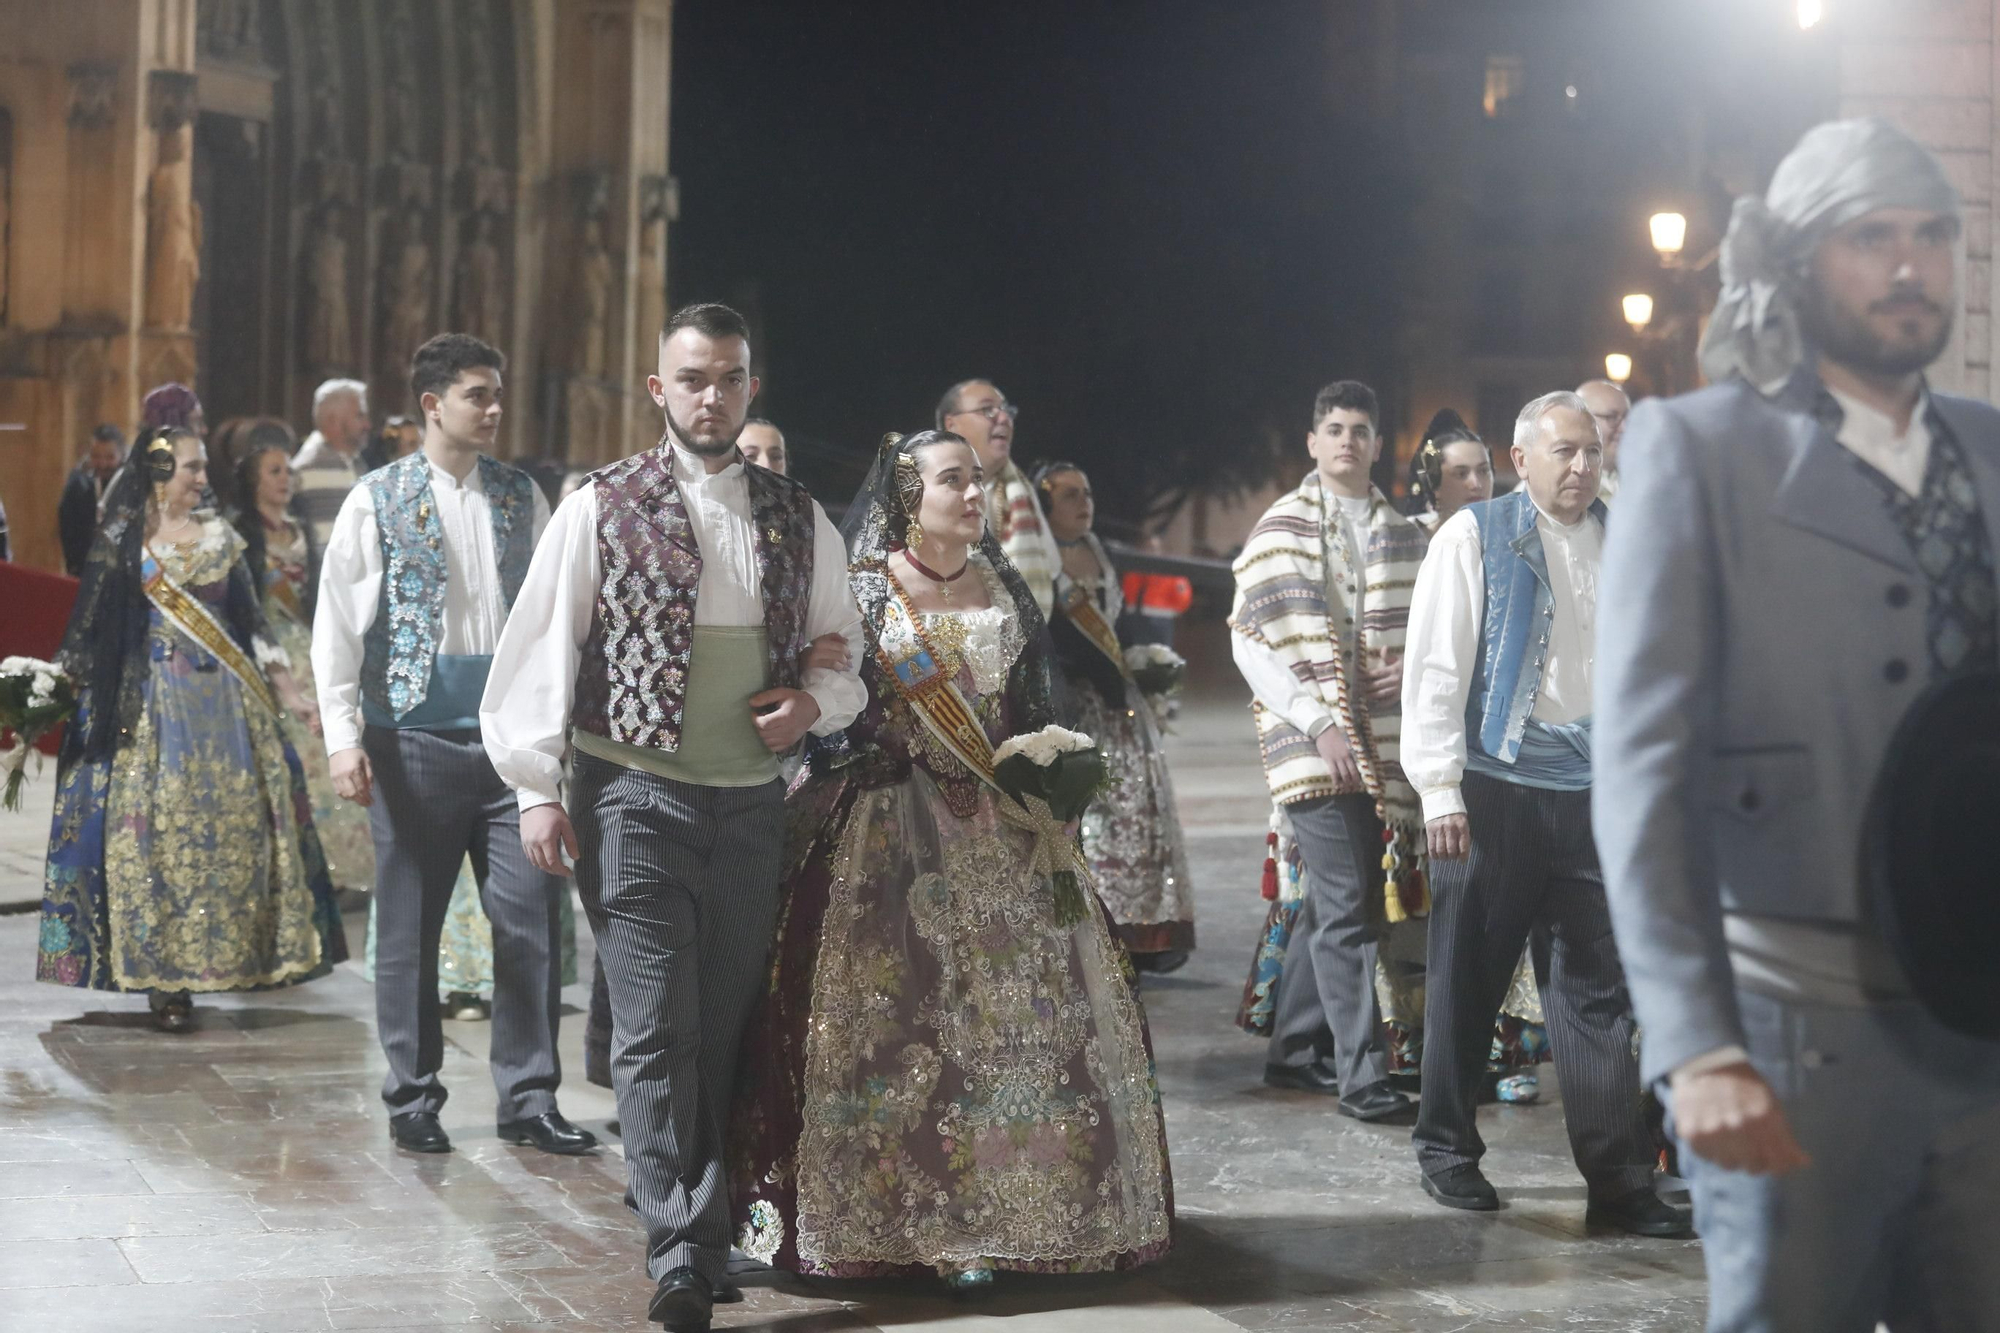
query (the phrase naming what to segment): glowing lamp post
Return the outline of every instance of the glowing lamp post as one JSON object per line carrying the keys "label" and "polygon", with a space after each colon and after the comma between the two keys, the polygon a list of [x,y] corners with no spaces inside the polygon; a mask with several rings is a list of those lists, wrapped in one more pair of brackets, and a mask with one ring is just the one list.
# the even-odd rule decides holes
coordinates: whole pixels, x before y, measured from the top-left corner
{"label": "glowing lamp post", "polygon": [[1625,321],[1631,326],[1635,333],[1644,331],[1651,322],[1654,310],[1654,298],[1648,293],[1633,293],[1622,297],[1622,309]]}
{"label": "glowing lamp post", "polygon": [[1629,354],[1613,352],[1606,355],[1604,364],[1607,378],[1616,383],[1622,385],[1628,381],[1633,371],[1633,359]]}
{"label": "glowing lamp post", "polygon": [[1649,229],[1653,246],[1664,262],[1671,262],[1680,255],[1686,240],[1687,220],[1684,215],[1674,212],[1655,213],[1649,220]]}

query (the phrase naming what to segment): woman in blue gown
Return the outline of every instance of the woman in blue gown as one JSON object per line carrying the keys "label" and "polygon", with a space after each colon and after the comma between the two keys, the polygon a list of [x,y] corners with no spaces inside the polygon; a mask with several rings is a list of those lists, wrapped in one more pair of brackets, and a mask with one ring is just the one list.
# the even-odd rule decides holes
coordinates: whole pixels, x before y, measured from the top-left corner
{"label": "woman in blue gown", "polygon": [[317,730],[317,712],[292,681],[288,659],[269,631],[240,535],[211,508],[202,440],[183,428],[145,434],[108,501],[57,661],[77,686],[79,708],[63,738],[45,883],[36,977],[55,984],[149,994],[156,1022],[168,1032],[191,1027],[192,994],[269,988],[322,976],[347,954],[301,762],[282,731],[281,709]]}

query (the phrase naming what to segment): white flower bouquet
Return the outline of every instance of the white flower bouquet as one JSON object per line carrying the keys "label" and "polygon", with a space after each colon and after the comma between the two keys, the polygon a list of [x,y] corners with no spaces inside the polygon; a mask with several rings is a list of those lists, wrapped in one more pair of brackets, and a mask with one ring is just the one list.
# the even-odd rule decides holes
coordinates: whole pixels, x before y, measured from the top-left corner
{"label": "white flower bouquet", "polygon": [[1036,836],[1035,870],[1050,877],[1055,899],[1056,925],[1072,926],[1085,919],[1084,885],[1090,882],[1090,870],[1066,825],[1080,818],[1106,781],[1106,765],[1092,737],[1051,724],[1035,732],[1010,738],[997,748],[994,755],[995,782],[1017,805],[1019,813],[1002,803],[1002,817]]}
{"label": "white flower bouquet", "polygon": [[0,795],[0,808],[19,810],[27,759],[35,744],[73,713],[76,703],[73,686],[66,674],[49,662],[18,656],[0,660],[0,737],[12,732],[14,746],[0,754],[0,770],[6,773],[4,795]]}
{"label": "white flower bouquet", "polygon": [[1155,644],[1137,644],[1123,650],[1124,664],[1143,694],[1151,698],[1164,698],[1178,693],[1184,682],[1187,664],[1185,659],[1168,646]]}

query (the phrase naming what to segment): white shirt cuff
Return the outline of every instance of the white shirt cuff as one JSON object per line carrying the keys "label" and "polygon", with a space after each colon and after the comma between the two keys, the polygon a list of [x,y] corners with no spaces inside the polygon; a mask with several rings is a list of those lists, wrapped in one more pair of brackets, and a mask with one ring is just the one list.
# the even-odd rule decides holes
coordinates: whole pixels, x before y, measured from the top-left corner
{"label": "white shirt cuff", "polygon": [[337,717],[326,710],[322,700],[322,718],[323,738],[329,758],[343,751],[362,748],[362,737],[357,715],[350,713]]}
{"label": "white shirt cuff", "polygon": [[1466,810],[1460,786],[1455,785],[1424,790],[1421,794],[1423,813],[1427,823],[1448,816],[1465,814]]}
{"label": "white shirt cuff", "polygon": [[517,788],[518,811],[525,814],[528,810],[541,806],[553,804],[562,805],[560,794],[529,787]]}
{"label": "white shirt cuff", "polygon": [[1324,714],[1307,725],[1303,730],[1308,739],[1315,740],[1333,724],[1333,717],[1329,714]]}
{"label": "white shirt cuff", "polygon": [[1727,1045],[1687,1060],[1673,1070],[1669,1077],[1670,1084],[1684,1077],[1691,1077],[1728,1067],[1736,1064],[1749,1062],[1749,1052],[1739,1045]]}

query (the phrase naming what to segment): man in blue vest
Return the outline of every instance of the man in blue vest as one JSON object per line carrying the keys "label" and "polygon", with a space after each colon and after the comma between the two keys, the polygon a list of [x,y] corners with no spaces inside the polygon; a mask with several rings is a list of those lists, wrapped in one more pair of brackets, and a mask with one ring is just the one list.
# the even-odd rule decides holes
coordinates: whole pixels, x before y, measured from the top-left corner
{"label": "man in blue vest", "polygon": [[390,1068],[383,1092],[395,1145],[418,1153],[450,1150],[438,1116],[448,1094],[439,1077],[443,1045],[438,999],[438,945],[460,863],[470,855],[495,943],[490,1065],[498,1094],[497,1128],[502,1140],[563,1154],[585,1153],[596,1139],[565,1120],[555,1106],[560,1069],[555,1048],[560,1001],[559,880],[532,865],[520,846],[518,804],[483,749],[478,709],[495,647],[550,510],[528,474],[491,457],[502,415],[502,354],[468,334],[442,334],[421,346],[412,360],[412,389],[425,419],[422,450],[366,475],[341,505],[325,552],[312,656],[336,794],[370,808],[377,860],[376,1020]]}
{"label": "man in blue vest", "polygon": [[1425,1190],[1444,1206],[1480,1211],[1499,1208],[1499,1198],[1479,1167],[1484,1150],[1474,1119],[1495,1018],[1531,932],[1550,944],[1544,1005],[1573,1154],[1588,1186],[1587,1221],[1650,1237],[1690,1235],[1689,1217],[1654,1193],[1655,1154],[1642,1115],[1632,1015],[1615,946],[1590,824],[1592,686],[1598,574],[1607,509],[1597,495],[1603,459],[1601,435],[1585,401],[1570,391],[1529,402],[1517,419],[1512,454],[1524,485],[1507,496],[1470,505],[1439,527],[1418,577],[1411,608],[1403,691],[1403,765],[1423,803],[1432,873],[1421,1103],[1414,1137]]}

